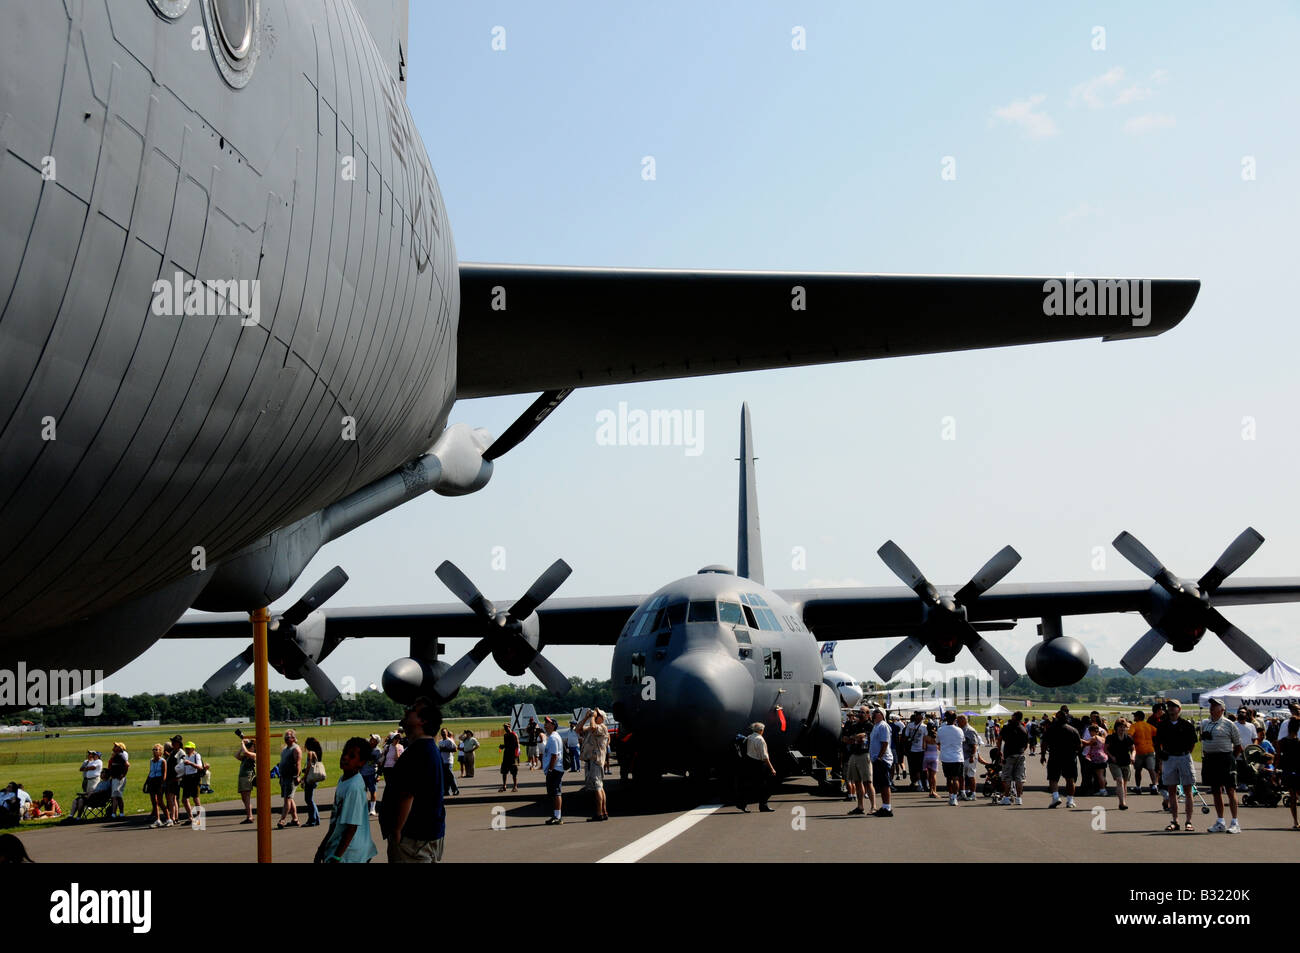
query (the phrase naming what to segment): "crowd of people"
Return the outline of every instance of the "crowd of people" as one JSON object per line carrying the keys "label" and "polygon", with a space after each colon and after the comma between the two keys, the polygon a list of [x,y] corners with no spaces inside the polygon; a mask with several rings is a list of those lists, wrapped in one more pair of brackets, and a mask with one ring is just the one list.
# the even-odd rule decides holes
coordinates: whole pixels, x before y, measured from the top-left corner
{"label": "crowd of people", "polygon": [[[1209,717],[1196,725],[1183,717],[1179,701],[1155,702],[1150,713],[1140,710],[1110,722],[1096,710],[1085,717],[1074,716],[1067,706],[1035,720],[1015,711],[1006,723],[989,717],[983,735],[989,758],[980,753],[980,737],[962,713],[913,713],[907,721],[876,708],[849,712],[841,732],[841,769],[846,801],[857,800],[849,814],[892,818],[891,792],[902,790],[924,793],[932,800],[946,796],[949,805],[976,800],[977,776],[983,768],[984,791],[999,805],[1023,805],[1026,760],[1041,746],[1039,764],[1045,766],[1050,808],[1075,808],[1075,796],[1109,797],[1113,788],[1119,811],[1129,810],[1128,795],[1160,794],[1173,819],[1164,830],[1192,830],[1193,799],[1199,796],[1191,757],[1198,742],[1201,746],[1201,786],[1212,795],[1217,817],[1209,832],[1240,833],[1238,790],[1270,807],[1285,798],[1295,829],[1300,830],[1300,706],[1290,705],[1290,719],[1263,718],[1251,708],[1228,714],[1221,699],[1209,700]],[[766,780],[756,765],[768,759],[759,723],[745,741],[745,773],[750,789]],[[1178,822],[1180,804],[1186,808],[1183,823]],[[738,806],[744,811],[748,796],[742,795]],[[1225,822],[1225,801],[1232,819]],[[1145,770],[1149,787],[1141,786]]]}

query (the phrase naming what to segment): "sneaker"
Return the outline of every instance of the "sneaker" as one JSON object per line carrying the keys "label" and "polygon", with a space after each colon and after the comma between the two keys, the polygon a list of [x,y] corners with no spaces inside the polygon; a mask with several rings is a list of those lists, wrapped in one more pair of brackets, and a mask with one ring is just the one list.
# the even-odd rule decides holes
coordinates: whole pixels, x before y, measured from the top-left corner
{"label": "sneaker", "polygon": [[1222,818],[1219,818],[1212,826],[1207,829],[1207,833],[1214,833],[1225,832],[1227,828]]}
{"label": "sneaker", "polygon": [[1053,798],[1049,805],[1049,808],[1053,809],[1058,807],[1062,802],[1057,798]]}
{"label": "sneaker", "polygon": [[559,825],[563,824],[562,818],[557,818],[553,816],[549,818],[544,822],[548,825]]}
{"label": "sneaker", "polygon": [[866,813],[864,809],[860,807],[856,807],[848,812],[848,816],[863,815]]}
{"label": "sneaker", "polygon": [[1076,806],[1075,802],[1073,797],[1067,797],[1065,804],[1067,808],[1075,808]]}
{"label": "sneaker", "polygon": [[1242,830],[1237,819],[1233,819],[1227,830],[1228,833],[1238,834],[1242,832]]}
{"label": "sneaker", "polygon": [[148,826],[151,828],[159,828],[163,827],[163,823],[159,820],[155,820]]}
{"label": "sneaker", "polygon": [[174,826],[172,819],[168,819],[160,826],[165,827],[170,827]]}
{"label": "sneaker", "polygon": [[957,798],[955,794],[950,794],[948,800],[949,806],[956,806],[957,802]]}
{"label": "sneaker", "polygon": [[1010,806],[1013,802],[1011,798],[1007,796],[1004,796],[1000,799],[996,803],[1001,806]]}
{"label": "sneaker", "polygon": [[1160,793],[1155,784],[1149,786],[1149,793],[1153,795]]}
{"label": "sneaker", "polygon": [[1103,787],[1099,790],[1098,796],[1103,797],[1107,797],[1108,793],[1107,789]]}
{"label": "sneaker", "polygon": [[893,814],[892,809],[888,810],[881,808],[873,813],[872,816],[879,818],[892,818]]}
{"label": "sneaker", "polygon": [[765,804],[760,805],[759,812],[774,812],[776,810]]}
{"label": "sneaker", "polygon": [[1016,806],[1023,806],[1023,801],[1021,797],[1017,797],[1013,800]]}

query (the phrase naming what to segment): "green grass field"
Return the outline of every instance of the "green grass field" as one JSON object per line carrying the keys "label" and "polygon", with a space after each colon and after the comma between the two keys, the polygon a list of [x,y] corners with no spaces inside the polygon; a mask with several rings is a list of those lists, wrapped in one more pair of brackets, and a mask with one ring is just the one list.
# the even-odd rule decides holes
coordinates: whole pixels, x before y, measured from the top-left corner
{"label": "green grass field", "polygon": [[[154,728],[60,729],[58,739],[35,733],[0,736],[0,785],[17,780],[36,801],[45,789],[51,790],[66,815],[81,787],[80,765],[88,748],[100,751],[106,765],[114,742],[120,741],[126,746],[131,763],[124,800],[128,815],[150,814],[150,797],[142,792],[154,743],[161,743],[179,732],[187,742],[194,741],[206,764],[210,764],[214,793],[201,796],[204,803],[238,800],[236,752],[239,748],[233,725],[166,725]],[[328,775],[324,787],[332,788],[339,775],[338,757],[344,742],[351,737],[375,733],[384,738],[396,725],[388,722],[335,724],[327,727],[297,724],[275,724],[270,727],[277,761],[284,729],[293,728],[300,745],[310,736],[321,741]],[[493,730],[500,731],[504,717],[449,719],[443,723],[457,737],[467,728],[473,730],[481,745],[476,754],[476,771],[500,765],[499,739],[491,736]],[[54,820],[23,821],[24,832],[53,824]],[[246,735],[253,735],[252,725],[241,726]],[[277,808],[279,804],[278,783],[273,781]]]}

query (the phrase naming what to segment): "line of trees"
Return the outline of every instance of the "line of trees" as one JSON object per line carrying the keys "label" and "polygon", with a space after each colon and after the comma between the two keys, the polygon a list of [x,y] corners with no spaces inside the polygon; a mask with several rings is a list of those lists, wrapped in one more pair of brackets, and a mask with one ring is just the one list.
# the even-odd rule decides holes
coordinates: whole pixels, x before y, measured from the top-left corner
{"label": "line of trees", "polygon": [[[197,689],[168,694],[142,693],[130,696],[107,694],[102,697],[102,712],[98,716],[88,717],[80,707],[46,706],[41,714],[19,713],[7,717],[7,722],[14,725],[24,720],[42,721],[47,728],[64,727],[129,725],[135,721],[158,719],[165,724],[192,724],[221,723],[225,718],[254,717],[253,683],[231,688],[215,699]],[[510,716],[514,704],[530,703],[541,713],[563,713],[579,707],[611,707],[613,699],[611,681],[570,679],[571,690],[559,697],[544,687],[532,685],[464,686],[455,698],[442,708],[445,717],[473,717]],[[270,691],[269,696],[270,717],[276,722],[313,720],[324,715],[340,721],[398,721],[404,708],[379,691],[369,690],[340,698],[328,707],[309,690]]]}

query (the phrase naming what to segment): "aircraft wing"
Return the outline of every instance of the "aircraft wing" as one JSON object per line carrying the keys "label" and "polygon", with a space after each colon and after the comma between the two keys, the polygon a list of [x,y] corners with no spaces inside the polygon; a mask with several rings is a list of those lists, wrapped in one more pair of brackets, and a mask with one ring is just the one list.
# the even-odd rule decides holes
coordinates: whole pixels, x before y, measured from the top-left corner
{"label": "aircraft wing", "polygon": [[[462,603],[323,609],[330,642],[352,638],[398,637],[403,638],[422,637],[479,639],[484,635],[483,623]],[[537,609],[542,640],[545,645],[613,645],[629,617],[646,596],[642,595],[586,598],[551,598]],[[163,638],[250,638],[252,628],[245,613],[191,613],[179,620]]]}
{"label": "aircraft wing", "polygon": [[457,397],[468,398],[549,390],[1087,338],[1110,340],[1157,335],[1177,325],[1194,304],[1201,283],[1186,279],[1073,279],[1076,288],[1083,281],[1143,286],[1142,316],[1048,313],[1048,283],[1071,280],[1034,277],[895,275],[559,267],[461,263]]}
{"label": "aircraft wing", "polygon": [[[920,627],[922,619],[922,602],[911,589],[892,587],[778,590],[779,595],[802,613],[802,619],[820,640],[845,640],[906,635]],[[969,609],[968,620],[973,623],[1087,614],[1139,611],[1150,608],[1152,583],[1147,579],[1128,582],[1074,582],[1018,584],[999,584],[979,597]],[[1213,602],[1216,607],[1289,602],[1300,602],[1300,577],[1227,580],[1214,592]],[[941,592],[955,592],[958,587],[936,587]]]}

